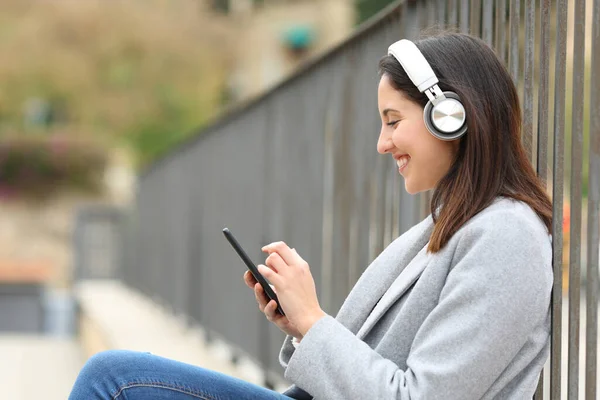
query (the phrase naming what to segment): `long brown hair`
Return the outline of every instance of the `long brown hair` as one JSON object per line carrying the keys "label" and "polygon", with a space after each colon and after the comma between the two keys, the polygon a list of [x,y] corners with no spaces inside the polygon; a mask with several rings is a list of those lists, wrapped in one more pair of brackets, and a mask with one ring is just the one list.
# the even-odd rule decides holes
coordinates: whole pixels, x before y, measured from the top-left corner
{"label": "long brown hair", "polygon": [[[439,80],[439,87],[444,91],[452,91],[458,94],[465,108],[467,117],[467,132],[460,140],[458,153],[448,172],[437,184],[433,193],[430,207],[435,225],[427,250],[434,253],[443,248],[457,230],[475,215],[491,204],[496,197],[501,196],[512,198],[526,203],[534,210],[550,232],[552,220],[552,204],[541,181],[536,174],[521,143],[521,110],[516,88],[507,70],[491,48],[483,41],[470,35],[455,33],[443,33],[414,42],[431,66]],[[419,92],[397,60],[389,55],[381,59],[379,65],[379,76],[388,75],[394,88],[401,91],[421,106],[425,106],[428,100],[425,94]]]}

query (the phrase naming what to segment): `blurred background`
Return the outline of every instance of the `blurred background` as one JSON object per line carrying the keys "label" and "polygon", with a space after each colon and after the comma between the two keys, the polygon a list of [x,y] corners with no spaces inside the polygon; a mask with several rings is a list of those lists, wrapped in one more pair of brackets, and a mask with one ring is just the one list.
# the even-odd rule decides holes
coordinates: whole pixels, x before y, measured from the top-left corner
{"label": "blurred background", "polygon": [[[536,54],[534,65],[549,75],[549,105],[564,95],[564,124],[553,136],[554,112],[543,111],[538,72],[532,82],[521,64],[512,73],[522,95],[535,92],[527,112],[535,116],[526,132],[535,132],[545,118],[546,141],[532,134],[532,161],[546,178],[549,193],[558,181],[565,197],[558,203],[563,239],[559,241],[564,291],[586,285],[587,265],[599,262],[587,250],[598,250],[598,232],[588,225],[590,90],[574,89],[577,67],[588,89],[591,82],[593,0],[584,1],[587,12],[581,17],[571,1],[562,27],[553,1],[548,9],[549,20],[543,21],[536,1],[535,39],[527,39],[527,2],[344,0],[128,0],[119,2],[92,0],[0,0],[0,385],[5,399],[65,399],[84,361],[96,352],[116,348],[136,349],[215,369],[279,390],[286,386],[275,360],[283,336],[263,321],[241,279],[244,267],[219,234],[227,224],[258,264],[260,245],[275,240],[292,241],[313,267],[324,309],[333,314],[364,268],[385,245],[427,214],[427,195],[410,198],[374,153],[379,123],[376,107],[377,61],[391,42],[402,37],[413,38],[430,25],[455,26],[483,37],[496,47],[505,62],[513,61],[512,50],[527,55],[526,42],[535,43],[536,53],[543,45],[539,33],[548,25],[547,67]],[[565,87],[555,89],[556,32],[566,34]],[[574,66],[574,54],[581,41],[575,28],[585,20],[583,65]],[[564,167],[553,154],[554,135],[564,135]],[[572,132],[581,132],[581,152],[572,150]],[[547,160],[535,158],[545,144]],[[577,216],[572,222],[572,198]],[[572,248],[582,257],[569,257]],[[578,230],[571,245],[571,229]],[[569,275],[574,264],[578,275]]]}
{"label": "blurred background", "polygon": [[111,2],[91,0],[78,1],[0,0],[0,382],[6,399],[64,399],[78,371],[88,355],[77,340],[79,306],[75,296],[75,219],[82,207],[127,207],[134,197],[137,173],[180,142],[195,134],[226,109],[256,97],[293,73],[303,62],[335,46],[351,34],[355,27],[391,2],[385,1],[326,0],[314,1],[270,0],[155,0]]}

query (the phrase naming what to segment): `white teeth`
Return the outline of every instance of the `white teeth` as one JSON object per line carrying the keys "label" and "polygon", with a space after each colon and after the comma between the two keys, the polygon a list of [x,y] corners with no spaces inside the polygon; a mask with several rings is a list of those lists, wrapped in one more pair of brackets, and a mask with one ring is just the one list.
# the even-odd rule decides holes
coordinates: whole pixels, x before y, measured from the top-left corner
{"label": "white teeth", "polygon": [[410,156],[402,156],[397,162],[397,164],[399,168],[403,168],[409,161],[410,160]]}

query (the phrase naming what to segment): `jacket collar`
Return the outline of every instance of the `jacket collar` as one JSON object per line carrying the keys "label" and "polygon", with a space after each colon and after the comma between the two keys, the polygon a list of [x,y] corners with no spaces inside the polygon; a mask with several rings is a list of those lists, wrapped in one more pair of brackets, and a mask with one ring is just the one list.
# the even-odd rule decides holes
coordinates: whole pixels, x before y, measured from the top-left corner
{"label": "jacket collar", "polygon": [[[415,256],[428,243],[433,227],[433,222],[431,216],[428,217],[391,243],[371,264],[361,276],[338,312],[336,319],[355,334],[365,335],[387,310],[391,304],[383,304],[370,316],[377,303]],[[420,275],[425,266],[407,272],[401,283],[395,287],[395,293],[387,298],[386,303],[392,302],[404,293]]]}

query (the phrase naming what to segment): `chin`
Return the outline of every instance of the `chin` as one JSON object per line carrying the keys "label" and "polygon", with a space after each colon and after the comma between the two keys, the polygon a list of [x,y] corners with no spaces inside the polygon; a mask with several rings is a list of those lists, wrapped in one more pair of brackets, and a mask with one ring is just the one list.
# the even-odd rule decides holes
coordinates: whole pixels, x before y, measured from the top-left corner
{"label": "chin", "polygon": [[415,195],[422,192],[425,192],[431,189],[431,188],[426,187],[422,187],[411,185],[410,182],[405,180],[405,188],[406,192],[412,195]]}
{"label": "chin", "polygon": [[405,188],[406,192],[412,195],[414,195],[420,192],[420,190],[418,190],[410,185],[405,180]]}

